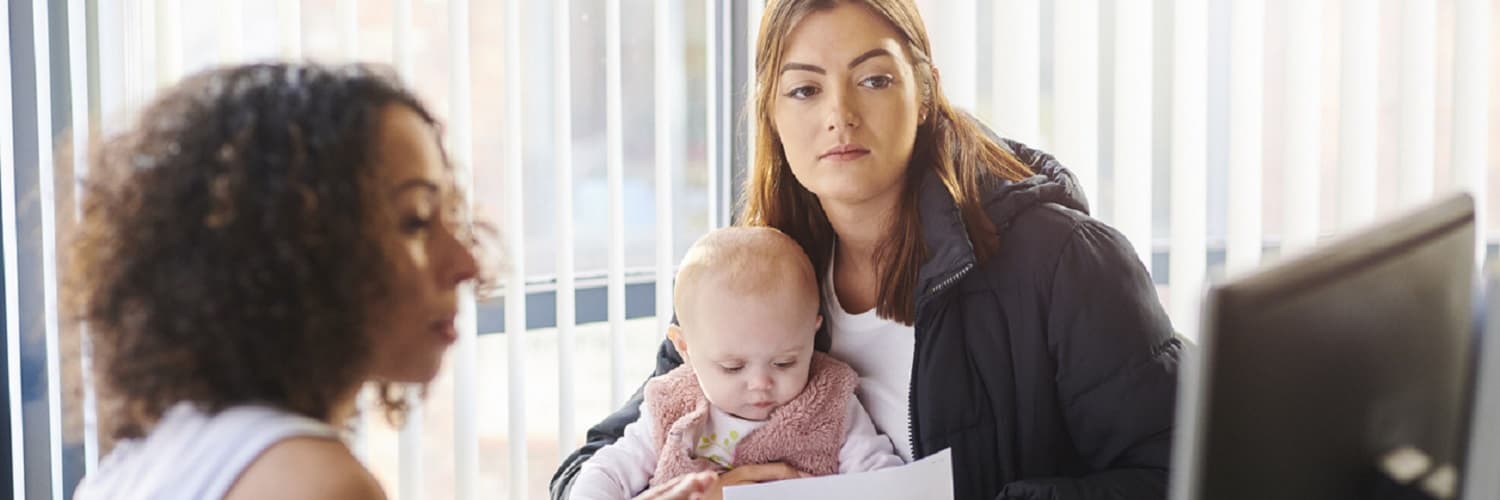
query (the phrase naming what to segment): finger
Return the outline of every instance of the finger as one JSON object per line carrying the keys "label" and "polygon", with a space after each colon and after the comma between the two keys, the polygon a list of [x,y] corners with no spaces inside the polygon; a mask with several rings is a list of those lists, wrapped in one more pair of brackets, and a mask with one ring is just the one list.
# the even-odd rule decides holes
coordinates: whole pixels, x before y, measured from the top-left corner
{"label": "finger", "polygon": [[701,472],[678,477],[659,487],[659,491],[652,492],[648,495],[642,495],[643,498],[666,500],[673,500],[690,499],[706,490],[713,481],[714,474],[710,472]]}
{"label": "finger", "polygon": [[710,471],[703,471],[685,476],[684,482],[693,485],[695,491],[703,491],[710,487],[717,478],[717,473]]}

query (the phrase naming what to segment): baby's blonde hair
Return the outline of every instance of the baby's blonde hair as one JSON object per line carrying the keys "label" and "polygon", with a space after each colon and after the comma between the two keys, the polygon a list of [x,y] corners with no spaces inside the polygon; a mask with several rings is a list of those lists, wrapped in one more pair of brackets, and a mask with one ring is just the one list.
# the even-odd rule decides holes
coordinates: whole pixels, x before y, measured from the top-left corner
{"label": "baby's blonde hair", "polygon": [[689,325],[692,312],[692,299],[702,292],[704,286],[714,286],[734,294],[752,297],[762,297],[769,293],[794,293],[802,295],[815,313],[818,308],[817,282],[811,262],[799,244],[787,235],[773,228],[736,226],[713,230],[698,240],[687,252],[679,268],[674,289],[674,305],[680,325]]}

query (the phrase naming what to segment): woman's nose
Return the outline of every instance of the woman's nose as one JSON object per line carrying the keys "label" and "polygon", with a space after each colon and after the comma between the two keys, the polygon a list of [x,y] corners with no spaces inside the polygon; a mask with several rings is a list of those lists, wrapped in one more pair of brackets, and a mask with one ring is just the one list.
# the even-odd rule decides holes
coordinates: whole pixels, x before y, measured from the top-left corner
{"label": "woman's nose", "polygon": [[478,274],[477,262],[474,255],[467,247],[459,246],[455,264],[451,267],[448,279],[451,284],[456,286],[470,280],[474,279]]}
{"label": "woman's nose", "polygon": [[841,91],[829,91],[831,107],[826,125],[828,131],[833,132],[843,129],[850,129],[859,127],[859,120],[848,99],[849,93]]}
{"label": "woman's nose", "polygon": [[443,240],[442,259],[437,270],[440,283],[445,286],[455,287],[464,282],[474,279],[478,274],[478,265],[475,257],[470,248],[461,241],[450,230],[444,230],[446,236]]}

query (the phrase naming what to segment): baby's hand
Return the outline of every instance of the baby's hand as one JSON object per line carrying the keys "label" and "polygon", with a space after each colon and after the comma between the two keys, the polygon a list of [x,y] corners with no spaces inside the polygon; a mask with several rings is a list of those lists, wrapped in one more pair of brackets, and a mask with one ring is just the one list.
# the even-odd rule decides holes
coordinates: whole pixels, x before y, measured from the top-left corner
{"label": "baby's hand", "polygon": [[680,476],[636,496],[634,500],[698,500],[705,498],[706,492],[715,480],[715,474],[711,472],[699,472]]}
{"label": "baby's hand", "polygon": [[727,486],[769,482],[781,480],[808,477],[810,476],[784,463],[777,462],[765,464],[738,466],[718,476],[717,480],[707,489],[702,498],[706,500],[722,500],[722,489]]}

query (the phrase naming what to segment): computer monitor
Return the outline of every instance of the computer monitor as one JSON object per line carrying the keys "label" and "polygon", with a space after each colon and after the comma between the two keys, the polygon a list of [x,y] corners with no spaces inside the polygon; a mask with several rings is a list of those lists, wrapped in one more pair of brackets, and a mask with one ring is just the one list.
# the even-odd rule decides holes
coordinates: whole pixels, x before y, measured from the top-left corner
{"label": "computer monitor", "polygon": [[1472,379],[1473,303],[1475,244],[1473,201],[1466,195],[1455,195],[1210,289],[1205,301],[1199,347],[1186,364],[1179,402],[1172,499],[1338,500],[1375,498],[1372,488],[1383,487],[1379,463],[1391,451],[1406,448],[1430,456],[1430,470],[1462,471]]}
{"label": "computer monitor", "polygon": [[1500,266],[1492,265],[1487,269],[1483,312],[1480,316],[1483,326],[1478,344],[1481,352],[1477,369],[1477,390],[1471,427],[1470,446],[1466,473],[1464,479],[1464,494],[1467,499],[1486,500],[1500,499]]}

